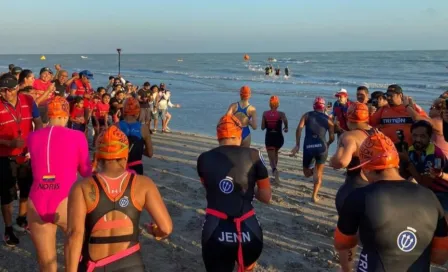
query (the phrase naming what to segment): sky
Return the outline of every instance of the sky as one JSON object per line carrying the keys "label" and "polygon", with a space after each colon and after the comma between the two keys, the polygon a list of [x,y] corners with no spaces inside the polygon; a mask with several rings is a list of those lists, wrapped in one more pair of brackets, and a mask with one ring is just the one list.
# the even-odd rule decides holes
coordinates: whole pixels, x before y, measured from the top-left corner
{"label": "sky", "polygon": [[72,54],[116,53],[115,49],[121,47],[126,53],[208,53],[350,51],[393,50],[439,50],[448,49],[448,0],[304,0],[165,0],[161,1],[153,0],[78,0],[74,1],[34,0],[22,0],[20,1],[2,1],[0,20],[0,54]]}

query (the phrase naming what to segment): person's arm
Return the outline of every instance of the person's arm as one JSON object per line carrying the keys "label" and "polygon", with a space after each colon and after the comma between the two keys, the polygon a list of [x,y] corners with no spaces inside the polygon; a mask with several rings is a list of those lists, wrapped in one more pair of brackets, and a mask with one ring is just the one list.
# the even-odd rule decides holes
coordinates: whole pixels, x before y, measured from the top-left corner
{"label": "person's arm", "polygon": [[78,170],[82,177],[87,177],[91,175],[92,173],[92,166],[89,155],[88,143],[86,137],[83,135],[79,135],[78,140],[80,145],[78,149],[79,154],[78,155],[78,166],[79,164]]}
{"label": "person's arm", "polygon": [[436,196],[432,193],[434,199],[433,202],[436,203],[438,210],[438,219],[436,228],[433,239],[431,245],[431,262],[440,265],[444,265],[448,259],[448,227],[447,222],[444,215],[444,211],[441,205]]}
{"label": "person's arm", "polygon": [[265,130],[266,128],[266,121],[265,116],[263,113],[261,125],[261,130]]}
{"label": "person's arm", "polygon": [[226,114],[229,115],[233,115],[236,110],[235,111],[236,104],[234,103],[232,103],[229,107]]}
{"label": "person's arm", "polygon": [[250,121],[249,125],[251,126],[253,130],[256,130],[258,125],[257,122],[257,115],[256,108],[252,106],[251,105]]}
{"label": "person's arm", "polygon": [[[85,226],[85,220],[87,212],[87,208],[82,189],[83,180],[74,184],[68,198],[67,215],[67,228],[65,248],[65,266],[67,272],[78,272],[78,265],[80,261],[82,245],[83,245]],[[94,191],[91,191],[92,197],[96,197]],[[91,189],[95,190],[93,184]]]}
{"label": "person's arm", "polygon": [[349,164],[357,148],[356,141],[352,137],[348,137],[347,134],[342,134],[342,135],[339,141],[338,148],[336,152],[330,160],[330,166],[336,169],[346,168]]}
{"label": "person's arm", "polygon": [[32,115],[34,126],[34,131],[35,131],[42,128],[43,127],[43,123],[40,117],[40,113],[36,103],[33,100],[32,105]]}
{"label": "person's arm", "polygon": [[79,77],[73,77],[69,79],[65,84],[68,86],[70,86],[73,82],[73,81],[77,79]]}
{"label": "person's arm", "polygon": [[[257,151],[258,155],[256,159],[254,164],[256,173],[257,184],[257,188],[255,191],[255,197],[261,202],[266,203],[264,204],[269,204],[270,201],[272,196],[272,192],[270,184],[270,181],[267,168],[266,169],[265,161],[261,152],[262,151]],[[256,153],[255,149],[253,152]]]}
{"label": "person's arm", "polygon": [[145,150],[144,155],[150,158],[153,156],[153,149],[151,137],[150,132],[148,125],[144,124],[142,126],[141,132],[142,130],[142,137],[145,143]]}
{"label": "person's arm", "polygon": [[44,101],[48,99],[48,98],[55,90],[55,83],[52,83],[46,91],[39,97],[35,99],[36,104],[39,105]]}
{"label": "person's arm", "polygon": [[335,138],[334,135],[334,124],[331,119],[332,118],[329,118],[328,123],[329,141],[328,139],[327,146],[329,146],[333,143]]}
{"label": "person's arm", "polygon": [[288,120],[285,113],[283,112],[281,112],[280,114],[284,125],[283,131],[286,133],[288,132],[288,128],[289,128],[288,124]]}
{"label": "person's arm", "polygon": [[300,148],[301,137],[302,131],[305,126],[305,125],[307,118],[307,114],[304,114],[301,118],[296,130],[296,144],[294,148],[292,150],[290,156],[295,156],[295,154],[299,152]]}
{"label": "person's arm", "polygon": [[173,228],[173,224],[164,202],[156,186],[153,181],[149,178],[144,176],[138,176],[145,184],[144,188],[146,188],[145,201],[144,208],[150,215],[154,222],[149,229],[149,231],[157,240],[162,239],[166,237],[172,233]]}
{"label": "person's arm", "polygon": [[339,255],[339,259],[342,272],[348,272],[352,271],[353,259],[353,255],[355,255],[354,248],[357,246],[358,242],[357,234],[361,218],[361,215],[364,208],[364,201],[362,200],[362,196],[359,192],[353,191],[345,200],[338,219],[337,227],[334,233],[334,246]]}

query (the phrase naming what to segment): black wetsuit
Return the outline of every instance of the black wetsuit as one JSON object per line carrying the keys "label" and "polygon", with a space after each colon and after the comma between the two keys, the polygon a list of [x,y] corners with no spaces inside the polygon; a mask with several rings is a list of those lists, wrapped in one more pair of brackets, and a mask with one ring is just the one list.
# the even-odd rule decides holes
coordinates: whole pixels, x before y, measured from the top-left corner
{"label": "black wetsuit", "polygon": [[[366,180],[361,176],[361,167],[353,170],[347,170],[360,165],[360,160],[358,156],[353,156],[347,168],[345,181],[343,185],[338,189],[335,199],[336,208],[339,213],[347,196],[353,191],[358,188],[364,187],[370,183]],[[374,133],[374,128],[367,131],[359,129],[359,130],[364,132],[368,137]]]}
{"label": "black wetsuit", "polygon": [[448,236],[447,224],[444,218],[444,212],[434,193],[422,186],[404,181],[379,181],[362,188],[358,189],[348,196],[339,215],[338,228],[342,234],[350,236],[356,235],[358,231],[364,249],[360,255],[357,272],[375,272],[398,271],[423,272],[430,271],[430,256],[433,237],[444,237]]}
{"label": "black wetsuit", "polygon": [[284,142],[284,138],[282,132],[282,128],[283,122],[281,113],[276,110],[271,110],[263,113],[265,124],[266,131],[265,140],[265,145],[268,151],[269,149],[279,150],[283,146]]}
{"label": "black wetsuit", "polygon": [[[252,202],[257,181],[268,178],[268,174],[263,157],[259,151],[255,149],[237,146],[221,146],[201,154],[197,163],[197,169],[207,193],[207,213],[202,232],[202,256],[207,271],[220,272],[232,272],[238,257],[238,251],[239,247],[237,229],[234,219],[246,216],[245,220],[241,222],[242,247],[244,266],[249,266],[255,262],[261,254],[263,246],[263,239],[262,230],[255,215],[248,215],[253,209]],[[213,211],[227,215],[227,220],[215,216]]]}
{"label": "black wetsuit", "polygon": [[137,174],[142,175],[144,174],[143,168],[142,159],[145,148],[145,142],[142,137],[141,130],[142,124],[137,121],[133,123],[129,123],[123,120],[119,122],[119,126],[120,130],[124,132],[128,138],[130,147],[128,161],[128,168],[134,170]]}
{"label": "black wetsuit", "polygon": [[289,69],[287,68],[285,68],[285,75],[288,76],[289,76]]}
{"label": "black wetsuit", "polygon": [[[139,224],[141,211],[134,206],[132,200],[131,189],[136,177],[134,174],[130,174],[131,176],[123,194],[120,198],[115,201],[110,200],[108,196],[104,191],[96,175],[92,176],[95,182],[99,193],[99,199],[95,208],[86,215],[85,224],[85,238],[82,249],[82,259],[79,265],[78,271],[81,272],[87,271],[87,265],[90,260],[89,247],[90,244],[110,244],[124,242],[130,242],[129,248],[139,245]],[[124,214],[132,221],[133,227],[133,233],[129,235],[106,237],[92,237],[92,231],[99,220],[103,220],[103,216],[113,211],[118,211]],[[101,267],[95,268],[94,272],[106,271],[111,272],[144,272],[145,270],[140,251],[138,250],[128,256]]]}
{"label": "black wetsuit", "polygon": [[307,115],[305,123],[305,137],[303,147],[303,168],[312,168],[312,164],[325,164],[328,156],[328,149],[326,139],[326,134],[329,128],[328,122],[329,118],[325,113],[321,112],[313,111],[309,111]]}

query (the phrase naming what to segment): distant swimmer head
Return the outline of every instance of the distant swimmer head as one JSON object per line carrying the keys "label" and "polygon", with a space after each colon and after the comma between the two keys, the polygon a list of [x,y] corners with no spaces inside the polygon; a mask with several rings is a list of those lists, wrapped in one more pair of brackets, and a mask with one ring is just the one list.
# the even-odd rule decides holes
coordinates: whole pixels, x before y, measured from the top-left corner
{"label": "distant swimmer head", "polygon": [[270,99],[269,104],[271,108],[271,109],[275,109],[279,107],[279,100],[278,96],[274,96],[276,95],[270,97]]}
{"label": "distant swimmer head", "polygon": [[374,134],[366,138],[360,147],[359,154],[360,161],[360,165],[356,167],[348,170],[352,170],[356,168],[362,168],[367,177],[372,176],[372,171],[379,171],[394,168],[398,168],[399,164],[399,155],[392,140],[377,130],[376,130]]}
{"label": "distant swimmer head", "polygon": [[[217,128],[217,137],[220,144],[231,145],[240,145],[242,138],[242,127],[241,123],[234,115],[228,114],[221,117],[218,123]],[[225,143],[223,142],[225,139]]]}
{"label": "distant swimmer head", "polygon": [[251,96],[251,90],[249,86],[245,85],[246,86],[241,87],[240,91],[240,95],[241,99],[249,99]]}
{"label": "distant swimmer head", "polygon": [[354,102],[356,103],[351,104],[347,111],[347,119],[349,122],[356,123],[368,123],[370,115],[369,114],[369,110],[367,105],[363,103],[358,102]]}
{"label": "distant swimmer head", "polygon": [[124,101],[123,108],[124,117],[125,116],[133,116],[138,117],[140,113],[140,107],[139,102],[136,98],[130,97]]}
{"label": "distant swimmer head", "polygon": [[96,142],[96,146],[95,157],[101,167],[101,161],[108,160],[120,160],[119,164],[125,169],[129,151],[129,142],[127,137],[116,125],[112,125],[102,132],[98,137]]}
{"label": "distant swimmer head", "polygon": [[325,110],[326,106],[326,104],[324,103],[326,103],[324,98],[320,97],[316,97],[313,103],[313,109],[317,111],[321,111]]}
{"label": "distant swimmer head", "polygon": [[58,96],[56,96],[50,100],[47,107],[48,109],[48,116],[50,120],[50,124],[52,125],[59,126],[64,126],[67,124],[70,113],[70,108],[69,104],[65,98]]}

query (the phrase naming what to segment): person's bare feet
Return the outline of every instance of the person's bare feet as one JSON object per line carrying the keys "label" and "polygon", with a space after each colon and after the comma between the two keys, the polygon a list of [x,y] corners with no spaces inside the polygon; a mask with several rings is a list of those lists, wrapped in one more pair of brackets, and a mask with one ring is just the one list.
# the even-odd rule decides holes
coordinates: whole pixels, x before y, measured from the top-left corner
{"label": "person's bare feet", "polygon": [[313,196],[312,199],[313,202],[315,203],[319,202],[320,198],[317,196]]}

